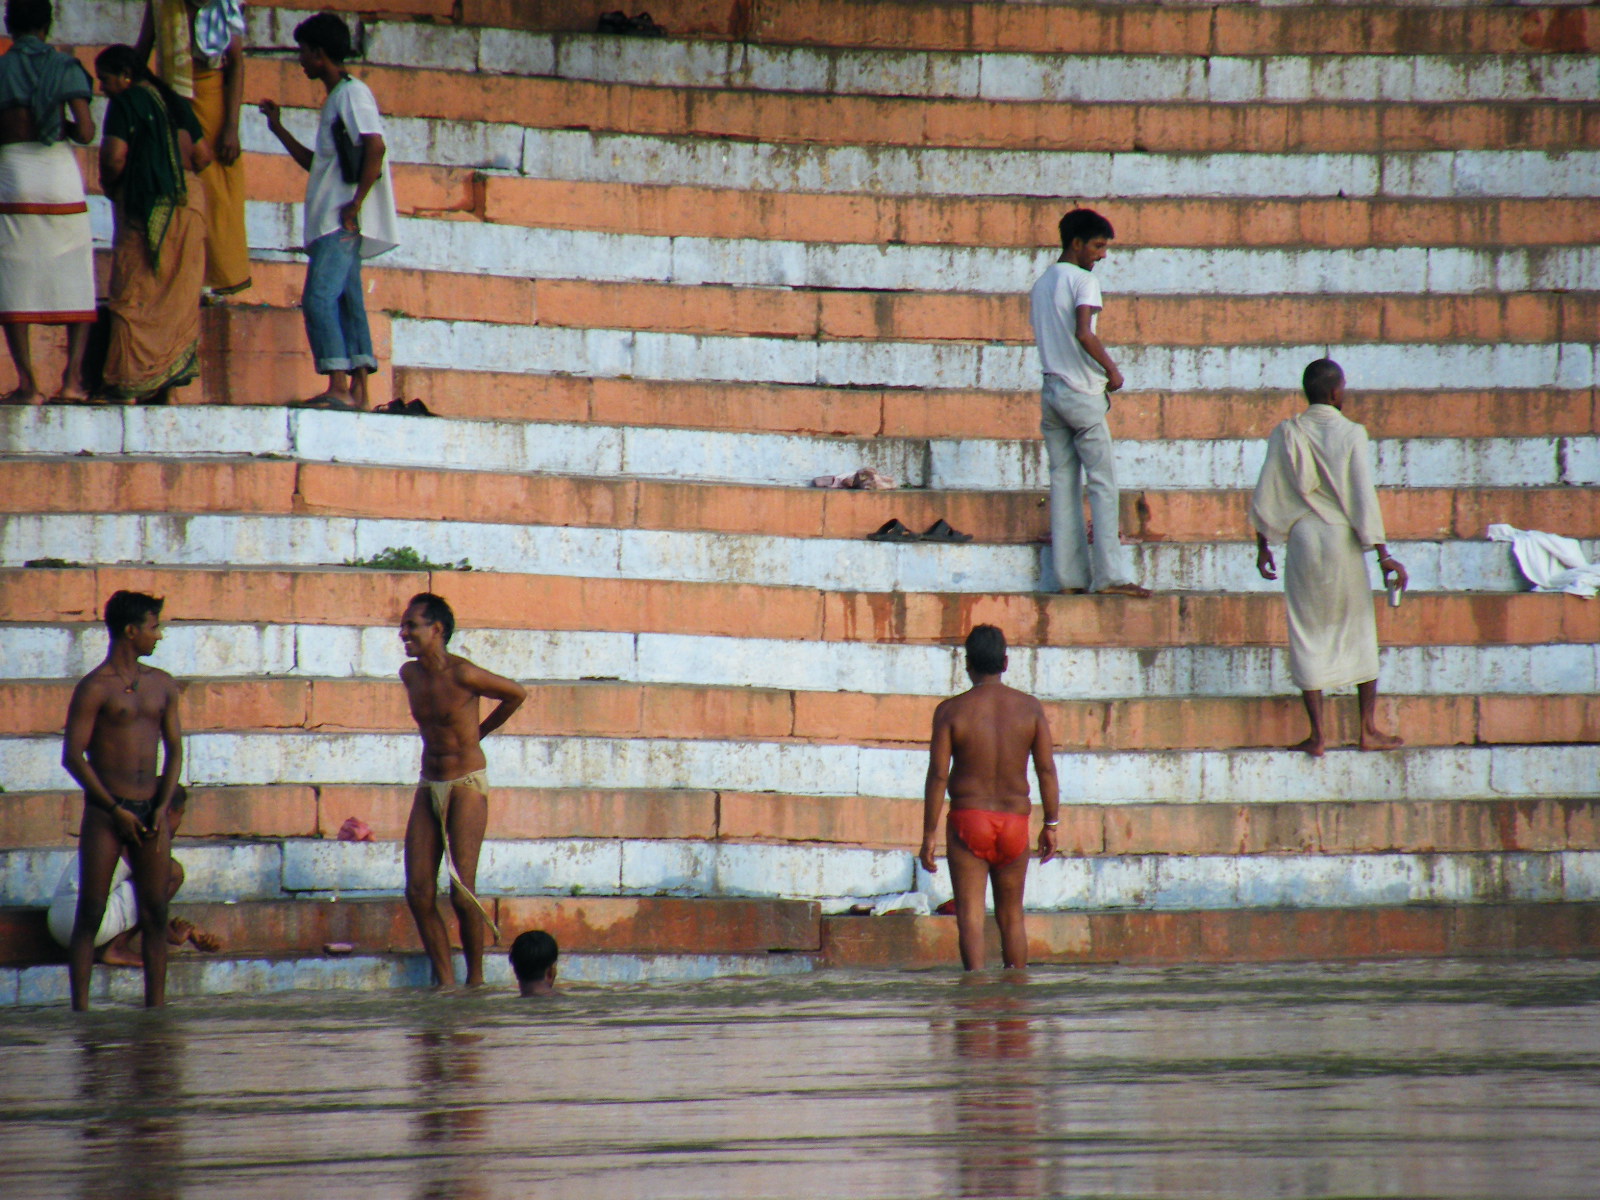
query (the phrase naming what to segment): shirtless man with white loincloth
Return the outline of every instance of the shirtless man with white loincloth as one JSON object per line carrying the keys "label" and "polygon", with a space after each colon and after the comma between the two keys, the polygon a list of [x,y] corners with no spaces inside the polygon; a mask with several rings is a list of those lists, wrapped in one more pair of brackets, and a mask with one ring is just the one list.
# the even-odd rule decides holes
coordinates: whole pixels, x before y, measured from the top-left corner
{"label": "shirtless man with white loincloth", "polygon": [[[407,826],[405,846],[406,896],[439,986],[454,983],[449,937],[437,906],[437,878],[442,857],[450,870],[452,903],[458,917],[466,965],[466,986],[482,986],[485,912],[475,893],[477,865],[486,827],[488,782],[480,739],[502,726],[524,701],[527,692],[520,684],[493,674],[446,650],[455,622],[450,606],[438,595],[424,592],[413,597],[402,616],[399,636],[410,660],[399,671],[423,744],[421,774]],[[497,699],[498,705],[480,723],[479,698]]]}

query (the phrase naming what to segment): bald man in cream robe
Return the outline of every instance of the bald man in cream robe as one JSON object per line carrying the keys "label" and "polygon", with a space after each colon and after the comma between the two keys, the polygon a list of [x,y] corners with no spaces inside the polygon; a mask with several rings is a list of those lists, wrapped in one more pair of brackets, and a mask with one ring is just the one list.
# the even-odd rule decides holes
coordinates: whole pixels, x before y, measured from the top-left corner
{"label": "bald man in cream robe", "polygon": [[1361,717],[1360,747],[1366,750],[1396,748],[1402,740],[1379,732],[1375,720],[1378,650],[1373,597],[1363,555],[1368,547],[1376,552],[1385,583],[1404,588],[1409,579],[1402,565],[1388,554],[1382,516],[1373,479],[1368,435],[1363,426],[1343,416],[1344,376],[1337,363],[1324,358],[1308,365],[1303,379],[1309,408],[1274,429],[1249,512],[1257,533],[1258,569],[1267,580],[1278,577],[1269,542],[1287,543],[1284,583],[1288,609],[1289,657],[1292,678],[1302,692],[1312,734],[1294,747],[1318,758],[1324,754],[1323,694],[1325,690],[1356,685]]}

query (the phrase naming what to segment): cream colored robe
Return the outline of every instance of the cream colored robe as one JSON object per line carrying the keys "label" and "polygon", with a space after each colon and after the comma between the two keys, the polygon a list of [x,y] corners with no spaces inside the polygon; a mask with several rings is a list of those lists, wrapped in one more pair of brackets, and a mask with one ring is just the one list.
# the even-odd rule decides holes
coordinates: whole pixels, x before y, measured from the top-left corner
{"label": "cream colored robe", "polygon": [[1315,404],[1275,428],[1249,510],[1254,527],[1271,542],[1288,543],[1283,577],[1288,609],[1290,673],[1301,690],[1324,690],[1375,680],[1378,672],[1378,651],[1373,597],[1363,551],[1387,540],[1373,478],[1368,434],[1331,405]]}

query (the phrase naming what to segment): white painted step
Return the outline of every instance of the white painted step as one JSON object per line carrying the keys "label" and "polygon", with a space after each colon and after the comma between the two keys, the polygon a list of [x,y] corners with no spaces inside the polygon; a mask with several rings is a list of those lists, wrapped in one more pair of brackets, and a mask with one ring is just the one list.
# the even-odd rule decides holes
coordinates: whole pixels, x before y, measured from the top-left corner
{"label": "white painted step", "polygon": [[[304,516],[23,514],[0,523],[0,568],[51,556],[73,562],[175,566],[334,566],[408,546],[432,562],[453,563],[465,557],[475,570],[593,578],[642,579],[803,587],[846,592],[1022,593],[1055,589],[1046,547],[1023,545],[880,544],[861,539],[796,538],[695,532]],[[1145,585],[1164,591],[1268,593],[1282,588],[1257,574],[1252,543],[1135,543],[1128,546],[1133,572]],[[1406,565],[1414,591],[1508,592],[1526,590],[1508,544],[1483,541],[1390,542],[1391,552]],[[1366,563],[1375,590],[1379,583],[1372,555]]]}
{"label": "white painted step", "polygon": [[[1288,750],[1237,750],[1057,753],[1062,802],[1085,804],[1160,803],[1265,803],[1296,801],[1509,799],[1592,795],[1600,761],[1600,745],[1421,747],[1385,753],[1335,752],[1318,761]],[[506,787],[771,791],[803,795],[921,798],[928,758],[923,750],[836,744],[671,739],[521,736],[500,734],[485,741],[491,784]],[[413,734],[265,732],[189,734],[183,772],[193,785],[340,784],[414,784],[420,743]],[[60,790],[75,786],[60,765],[60,737],[0,738],[8,791]]]}
{"label": "white painted step", "polygon": [[[891,894],[908,890],[912,879],[909,853],[823,845],[780,845],[692,841],[599,839],[490,840],[483,845],[476,890],[482,896],[579,894],[852,897]],[[393,895],[404,890],[401,842],[348,843],[330,839],[289,839],[254,843],[178,842],[174,853],[185,865],[184,898],[190,902]],[[0,849],[0,905],[48,905],[64,866],[76,859],[74,849]],[[448,887],[448,874],[440,874],[441,887]]]}
{"label": "white painted step", "polygon": [[[960,245],[893,245],[627,234],[405,217],[400,222],[401,245],[370,266],[547,279],[1011,295],[1023,296],[1046,267],[1059,257],[1058,246],[1033,251]],[[1143,295],[1229,296],[1461,294],[1600,289],[1600,251],[1592,247],[1537,248],[1395,247],[1304,249],[1120,247],[1094,269],[1108,298],[1107,321],[1114,319],[1117,298]],[[301,243],[303,206],[252,200],[247,209],[252,253],[294,252]],[[109,204],[103,197],[90,197],[96,237],[108,246],[113,229]]]}
{"label": "white painted step", "polygon": [[[934,389],[954,388],[1029,391],[1038,389],[1041,371],[1032,345],[889,341],[821,341],[760,336],[679,334],[648,331],[511,325],[396,317],[391,325],[395,366],[608,378]],[[1306,363],[1325,356],[1341,362],[1354,389],[1588,388],[1597,380],[1594,344],[1359,343],[1355,344],[1204,346],[1111,345],[1131,390],[1238,391],[1296,388]]]}
{"label": "white painted step", "polygon": [[[1030,867],[1025,905],[1036,911],[1355,907],[1417,903],[1566,902],[1600,899],[1600,851],[1546,852],[1340,854],[1065,857]],[[854,899],[922,890],[935,905],[950,897],[948,869],[929,875],[908,852],[816,845],[769,845],[679,841],[488,841],[484,844],[478,878],[480,895],[665,894],[701,897],[793,897],[822,900],[825,910],[838,910]],[[239,874],[226,846],[179,844],[175,852],[186,868],[184,898],[190,901],[393,896],[403,891],[402,847],[399,842],[359,843],[299,839],[261,845],[263,863],[281,853],[281,877]],[[0,850],[0,904],[46,906],[52,892],[35,890],[40,879],[55,880],[75,856],[71,850]]]}
{"label": "white painted step", "polygon": [[[632,683],[923,696],[932,700],[967,688],[961,647],[871,642],[782,640],[671,634],[476,628],[457,630],[451,648],[496,673],[527,682],[609,680]],[[1294,694],[1285,648],[1195,645],[1147,649],[1058,646],[1010,648],[1008,682],[1047,701],[1226,696],[1257,697]],[[279,624],[185,624],[183,614],[168,611],[162,643],[147,661],[183,679],[373,679],[394,682],[404,658],[393,623],[365,627]],[[1388,695],[1590,695],[1600,693],[1600,647],[1585,644],[1389,647],[1380,651],[1382,689]],[[70,625],[0,625],[0,679],[16,681],[74,680],[102,661],[107,640],[99,623]]]}
{"label": "white painted step", "polygon": [[[902,487],[979,491],[1048,491],[1048,460],[1042,440],[865,438],[663,427],[439,418],[421,421],[374,413],[348,413],[268,407],[186,406],[173,408],[44,406],[0,408],[0,456],[133,455],[170,459],[268,455],[310,462],[806,487],[813,477],[871,466],[895,478]],[[1383,488],[1551,487],[1600,485],[1600,436],[1376,439],[1372,443],[1374,479]],[[1125,490],[1237,489],[1242,512],[1259,473],[1268,439],[1219,438],[1116,441],[1118,484]],[[1114,398],[1111,415],[1114,434],[1119,412]]]}

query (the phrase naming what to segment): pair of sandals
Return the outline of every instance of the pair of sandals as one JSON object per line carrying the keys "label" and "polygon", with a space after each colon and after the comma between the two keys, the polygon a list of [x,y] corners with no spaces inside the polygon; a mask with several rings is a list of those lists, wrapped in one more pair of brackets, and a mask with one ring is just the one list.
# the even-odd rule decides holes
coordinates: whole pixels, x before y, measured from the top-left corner
{"label": "pair of sandals", "polygon": [[601,14],[597,21],[597,32],[612,34],[654,36],[665,36],[666,29],[652,18],[648,12],[641,12],[630,18],[621,10]]}
{"label": "pair of sandals", "polygon": [[942,517],[920,535],[903,524],[897,517],[887,522],[874,532],[867,535],[868,540],[897,543],[916,542],[926,542],[956,544],[972,542],[973,535],[956,530]]}
{"label": "pair of sandals", "polygon": [[413,399],[409,401],[400,398],[397,398],[377,407],[374,412],[396,415],[419,416],[435,416],[421,399]]}

